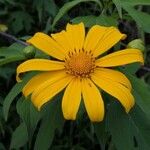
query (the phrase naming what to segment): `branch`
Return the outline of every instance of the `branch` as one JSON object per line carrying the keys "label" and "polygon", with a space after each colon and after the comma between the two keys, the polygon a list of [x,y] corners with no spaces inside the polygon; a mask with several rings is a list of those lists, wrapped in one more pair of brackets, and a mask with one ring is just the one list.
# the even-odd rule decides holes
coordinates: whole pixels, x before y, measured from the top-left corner
{"label": "branch", "polygon": [[148,72],[150,72],[150,68],[145,66],[143,66],[142,69]]}
{"label": "branch", "polygon": [[0,36],[5,38],[9,40],[10,41],[16,42],[21,44],[25,46],[28,46],[29,44],[20,40],[13,36],[4,32],[0,32]]}

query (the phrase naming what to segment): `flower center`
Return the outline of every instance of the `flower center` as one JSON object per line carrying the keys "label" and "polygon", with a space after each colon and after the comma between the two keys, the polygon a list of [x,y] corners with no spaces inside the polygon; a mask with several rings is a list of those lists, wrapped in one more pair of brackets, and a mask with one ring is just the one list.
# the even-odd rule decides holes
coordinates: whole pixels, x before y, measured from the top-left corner
{"label": "flower center", "polygon": [[83,50],[82,51],[76,52],[77,51],[73,52],[69,52],[68,56],[69,57],[65,59],[65,67],[67,71],[67,73],[77,76],[82,77],[90,77],[90,73],[94,71],[95,65],[95,59],[91,53],[91,51],[89,52],[87,52]]}

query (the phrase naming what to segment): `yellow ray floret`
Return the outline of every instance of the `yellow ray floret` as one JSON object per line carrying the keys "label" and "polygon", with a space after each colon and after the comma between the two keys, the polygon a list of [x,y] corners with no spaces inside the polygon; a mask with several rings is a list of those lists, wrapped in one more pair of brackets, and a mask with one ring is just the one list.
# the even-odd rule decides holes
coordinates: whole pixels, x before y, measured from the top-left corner
{"label": "yellow ray floret", "polygon": [[129,89],[128,89],[124,86],[118,82],[114,82],[113,80],[110,80],[103,76],[104,77],[99,78],[98,74],[97,73],[96,71],[92,76],[92,80],[94,81],[96,85],[100,87],[100,88],[108,93],[119,100],[122,105],[123,105],[126,110],[126,112],[130,112],[128,111],[133,107],[134,103],[134,99]]}
{"label": "yellow ray floret", "polygon": [[[32,38],[27,41],[29,43],[33,45],[45,53],[49,55],[58,59],[63,60],[65,56],[64,51],[63,53],[63,49],[60,45],[59,46],[55,40],[54,40],[49,36],[43,33],[39,32],[35,34]],[[57,48],[57,52],[56,50]]]}
{"label": "yellow ray floret", "polygon": [[53,82],[58,80],[61,79],[61,78],[66,76],[66,74],[64,70],[61,70],[57,71],[51,71],[40,73],[32,78],[33,79],[29,80],[29,82],[24,86],[23,91],[24,96],[28,97],[26,96],[28,96],[35,90],[39,87],[45,82],[50,81],[48,80],[52,80]]}
{"label": "yellow ray floret", "polygon": [[45,82],[36,89],[33,93],[31,99],[32,97],[32,101],[36,107],[40,110],[41,106],[47,102],[58,93],[66,87],[73,78],[73,76],[65,76],[67,77],[62,77],[60,80],[60,78],[57,80],[56,81],[52,80],[51,79],[46,82]]}
{"label": "yellow ray floret", "polygon": [[32,60],[28,60],[23,63],[22,64],[18,66],[17,71],[17,77],[16,77],[18,82],[20,81],[19,74],[30,71],[51,71],[64,69],[64,63],[62,62],[55,61],[43,59],[30,59]]}
{"label": "yellow ray floret", "polygon": [[129,89],[131,92],[132,88],[131,83],[130,82],[126,76],[122,73],[118,71],[110,69],[104,68],[96,68],[95,71],[96,73],[99,78],[103,78],[103,77],[111,81],[117,82],[123,85]]}
{"label": "yellow ray floret", "polygon": [[75,120],[76,118],[77,113],[80,105],[81,97],[81,83],[79,78],[74,78],[76,79],[73,79],[69,85],[67,87],[64,93],[64,95],[62,101],[62,108],[63,114],[65,118],[66,119],[71,120]]}
{"label": "yellow ray floret", "polygon": [[96,25],[92,27],[89,31],[85,40],[84,47],[85,50],[89,51],[89,50],[93,51],[93,55],[96,57],[101,54],[105,52],[117,43],[117,42],[126,38],[126,35],[119,32],[119,30],[114,27],[105,27],[97,25]]}
{"label": "yellow ray floret", "polygon": [[83,79],[82,82],[82,93],[85,106],[88,114],[91,121],[102,121],[104,117],[104,105],[102,97],[99,90],[98,89],[92,82],[90,79]]}
{"label": "yellow ray floret", "polygon": [[137,62],[141,62],[143,65],[144,60],[143,59],[143,55],[141,51],[137,49],[124,49],[126,50],[121,50],[105,56],[101,58],[96,61],[96,65],[100,67],[111,67],[125,65],[131,63]]}

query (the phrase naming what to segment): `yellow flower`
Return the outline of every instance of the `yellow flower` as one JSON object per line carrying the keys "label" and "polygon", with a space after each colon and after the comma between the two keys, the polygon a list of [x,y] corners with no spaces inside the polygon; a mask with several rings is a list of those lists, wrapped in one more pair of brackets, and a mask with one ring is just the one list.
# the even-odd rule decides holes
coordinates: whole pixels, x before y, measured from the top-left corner
{"label": "yellow flower", "polygon": [[31,59],[26,61],[18,66],[17,71],[17,81],[20,82],[19,74],[29,71],[44,71],[33,77],[23,88],[23,94],[26,96],[32,94],[31,97],[32,101],[36,107],[40,110],[41,106],[52,99],[54,96],[65,88],[66,88],[62,100],[62,108],[63,114],[65,119],[75,120],[78,111],[82,96],[87,113],[91,121],[102,121],[104,117],[104,103],[102,98],[101,93],[98,88],[100,88],[114,97],[121,103],[127,112],[133,107],[134,103],[134,98],[131,92],[132,88],[130,82],[125,75],[118,71],[109,68],[112,67],[124,65],[135,62],[139,62],[143,63],[143,56],[140,50],[136,49],[126,49],[122,50],[103,56],[101,55],[106,52],[118,42],[126,37],[126,35],[119,32],[119,30],[114,27],[106,27],[97,25],[93,26],[85,37],[85,28],[83,23],[75,25],[67,24],[66,30],[61,31],[60,33],[52,34],[49,36],[43,33],[38,32],[30,39],[27,42],[33,45],[45,53],[57,59],[54,60],[38,59]]}

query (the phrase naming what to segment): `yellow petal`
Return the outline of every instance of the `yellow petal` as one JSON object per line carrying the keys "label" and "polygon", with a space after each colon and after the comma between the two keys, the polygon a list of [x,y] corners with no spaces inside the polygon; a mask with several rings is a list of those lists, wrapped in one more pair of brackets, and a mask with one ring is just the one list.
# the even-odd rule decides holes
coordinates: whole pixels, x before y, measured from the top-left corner
{"label": "yellow petal", "polygon": [[41,106],[53,98],[54,96],[65,88],[73,78],[73,76],[65,75],[67,76],[57,80],[48,80],[41,85],[35,90],[34,90],[32,95],[31,98],[31,99],[33,103],[38,109],[39,111],[41,107]]}
{"label": "yellow petal", "polygon": [[43,59],[31,59],[29,60],[28,60],[24,62],[17,67],[17,74],[16,78],[18,82],[20,81],[19,74],[22,73],[29,71],[51,71],[64,69],[64,63],[62,62],[55,61]]}
{"label": "yellow petal", "polygon": [[81,82],[79,78],[74,78],[76,79],[73,79],[69,85],[67,87],[64,94],[62,101],[62,108],[63,114],[65,119],[70,120],[75,120],[76,118],[77,113],[80,105],[81,97]]}
{"label": "yellow petal", "polygon": [[73,45],[72,45],[73,47],[73,51],[75,48],[77,52],[78,51],[82,49],[83,47],[85,35],[85,28],[83,23],[78,24],[75,25],[67,24],[66,31],[69,38]]}
{"label": "yellow petal", "polygon": [[59,70],[61,71],[55,71],[40,73],[32,78],[24,87],[23,90],[24,97],[25,96],[27,97],[29,95],[35,90],[42,84],[45,82],[48,82],[46,81],[51,79],[52,81],[56,81],[66,76],[66,72],[63,70]]}
{"label": "yellow petal", "polygon": [[119,41],[122,39],[123,39],[127,36],[124,34],[120,33],[118,29],[114,27],[107,27],[96,25],[92,27],[89,31],[85,40],[84,47],[85,50],[90,51],[90,49],[93,53],[95,58],[96,57],[101,54],[105,52],[111,48],[113,46]]}
{"label": "yellow petal", "polygon": [[68,36],[67,35],[66,31],[61,31],[61,32],[53,34],[51,34],[52,38],[59,44],[60,44],[60,46],[64,49],[62,49],[66,55],[67,54],[68,54],[69,51],[73,50],[73,47],[71,46],[73,46]]}
{"label": "yellow petal", "polygon": [[121,50],[105,56],[101,58],[96,61],[96,65],[100,67],[111,67],[125,65],[131,63],[137,62],[141,62],[142,64],[144,63],[143,56],[142,52],[140,50],[136,49],[124,49],[126,50]]}
{"label": "yellow petal", "polygon": [[89,31],[85,39],[84,48],[86,51],[91,51],[89,50],[94,51],[97,46],[99,42],[102,38],[104,34],[105,34],[108,29],[107,27],[96,25],[94,25]]}
{"label": "yellow petal", "polygon": [[96,72],[92,75],[91,79],[92,77],[92,79],[95,83],[96,84],[103,90],[119,100],[120,102],[124,107],[126,111],[127,112],[131,111],[130,110],[133,106],[135,102],[134,103],[134,98],[129,89],[124,86],[123,85],[119,83],[109,79],[105,77],[99,78],[99,77]]}
{"label": "yellow petal", "polygon": [[106,78],[115,82],[117,82],[123,84],[125,86],[131,91],[132,87],[130,82],[126,76],[122,73],[118,71],[110,69],[102,68],[98,68],[93,72],[95,72],[98,78]]}
{"label": "yellow petal", "polygon": [[43,33],[40,32],[36,33],[33,37],[26,41],[29,43],[33,45],[45,53],[51,56],[61,60],[64,60],[65,54],[64,54],[62,49],[64,49],[59,45],[58,45],[56,41],[55,41],[49,36]]}
{"label": "yellow petal", "polygon": [[98,89],[93,83],[90,79],[83,79],[82,82],[82,93],[85,106],[86,109],[89,117],[91,121],[102,121],[104,117],[104,105],[102,97],[99,90]]}

